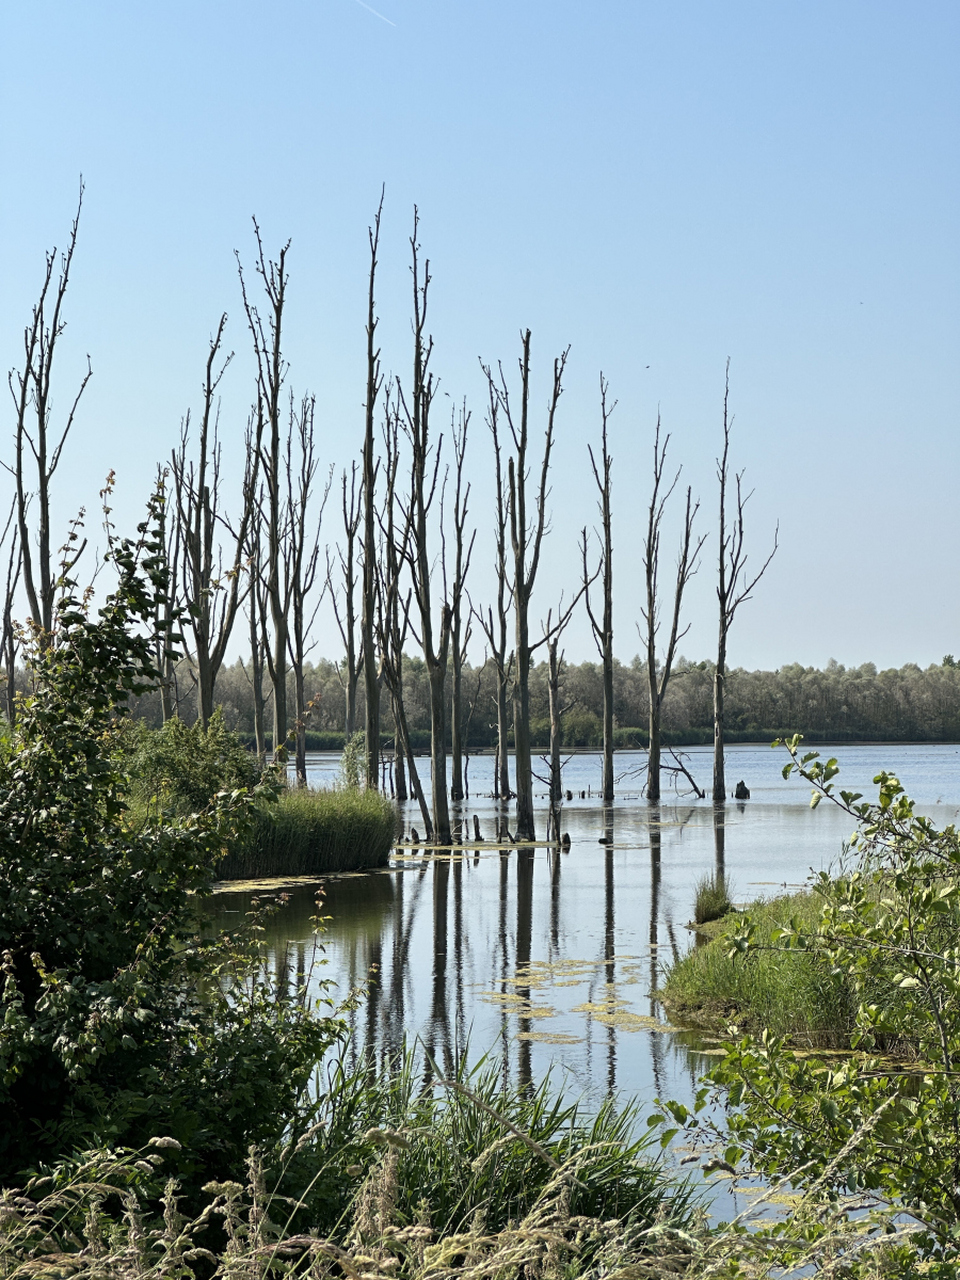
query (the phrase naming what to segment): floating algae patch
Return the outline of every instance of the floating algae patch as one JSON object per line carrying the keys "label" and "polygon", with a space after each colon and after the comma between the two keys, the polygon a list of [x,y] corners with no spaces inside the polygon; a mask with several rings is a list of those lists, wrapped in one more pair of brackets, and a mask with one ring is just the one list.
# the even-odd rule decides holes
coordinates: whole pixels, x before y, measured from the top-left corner
{"label": "floating algae patch", "polygon": [[515,1039],[555,1045],[566,1045],[583,1043],[583,1038],[571,1034],[533,1031],[521,1031],[516,1034]]}

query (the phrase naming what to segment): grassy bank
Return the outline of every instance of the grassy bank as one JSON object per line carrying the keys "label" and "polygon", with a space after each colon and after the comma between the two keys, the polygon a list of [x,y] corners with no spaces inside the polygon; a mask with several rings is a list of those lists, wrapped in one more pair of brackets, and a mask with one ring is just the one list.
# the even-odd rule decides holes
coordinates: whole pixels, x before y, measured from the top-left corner
{"label": "grassy bank", "polygon": [[397,813],[392,801],[373,790],[319,790],[291,788],[282,792],[277,802],[259,807],[252,827],[237,840],[216,870],[220,879],[250,879],[269,876],[311,875],[354,870],[385,865],[396,835]]}
{"label": "grassy bank", "polygon": [[722,1033],[731,1024],[756,1035],[766,1030],[802,1046],[844,1047],[853,1024],[852,996],[845,979],[832,975],[824,961],[807,952],[783,950],[775,939],[775,932],[797,919],[806,930],[814,931],[821,912],[821,899],[810,891],[752,904],[747,913],[755,927],[757,947],[746,954],[731,951],[732,937],[745,926],[740,912],[724,917],[714,938],[695,948],[669,970],[660,995],[672,1022]]}

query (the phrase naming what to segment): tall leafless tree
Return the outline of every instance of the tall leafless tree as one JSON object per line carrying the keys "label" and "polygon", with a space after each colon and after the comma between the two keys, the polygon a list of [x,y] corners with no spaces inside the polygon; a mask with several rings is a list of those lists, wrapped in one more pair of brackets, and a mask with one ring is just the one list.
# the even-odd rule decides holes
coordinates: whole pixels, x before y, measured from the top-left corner
{"label": "tall leafless tree", "polygon": [[471,633],[469,608],[464,618],[463,604],[466,592],[466,582],[476,536],[476,529],[467,537],[466,530],[470,485],[465,479],[464,465],[466,453],[467,433],[470,416],[464,403],[452,424],[454,491],[452,516],[454,549],[452,579],[446,592],[451,602],[451,799],[458,803],[464,799],[462,672]]}
{"label": "tall leafless tree", "polygon": [[222,314],[210,344],[205,370],[202,411],[195,458],[190,456],[190,413],[184,419],[179,447],[172,454],[173,491],[182,550],[182,591],[188,603],[189,655],[196,684],[198,717],[205,727],[213,714],[216,678],[221,668],[246,586],[244,563],[248,524],[255,514],[245,487],[238,526],[231,529],[221,507],[221,449],[217,395],[219,385],[233,355],[221,353],[227,316]]}
{"label": "tall leafless tree", "polygon": [[430,413],[437,385],[429,366],[434,343],[427,333],[426,322],[430,278],[429,260],[424,260],[421,277],[418,235],[418,215],[415,208],[413,234],[410,241],[412,253],[414,361],[409,395],[398,382],[398,391],[403,417],[403,426],[411,451],[408,560],[419,627],[418,638],[427,670],[430,692],[432,789],[431,793],[434,839],[443,846],[451,843],[446,757],[446,680],[452,628],[452,609],[448,599],[441,600],[438,620],[434,619],[433,583],[429,517],[437,493],[442,437],[434,447],[430,437]]}
{"label": "tall leafless tree", "polygon": [[646,626],[646,658],[650,708],[647,787],[647,800],[659,802],[661,789],[661,723],[663,703],[672,674],[679,642],[689,629],[689,625],[681,630],[680,621],[684,592],[690,579],[696,571],[705,536],[694,539],[693,528],[699,504],[693,502],[691,488],[687,489],[683,529],[681,534],[673,596],[670,628],[662,659],[658,658],[657,645],[661,614],[659,580],[661,527],[665,508],[679,480],[680,468],[671,480],[665,479],[665,463],[669,434],[661,441],[659,417],[654,442],[653,487],[648,512],[648,522],[643,547],[646,603],[642,610]]}
{"label": "tall leafless tree", "polygon": [[162,720],[164,724],[177,714],[178,700],[176,693],[176,664],[180,654],[173,641],[179,642],[181,633],[177,629],[186,610],[180,607],[178,584],[183,539],[181,521],[176,510],[171,511],[169,495],[169,469],[158,465],[155,487],[158,541],[163,548],[163,555],[166,562],[166,589],[157,595],[154,617],[154,663],[159,674],[158,681]]}
{"label": "tall leafless tree", "polygon": [[[600,373],[601,420],[601,450],[599,467],[591,445],[588,449],[593,473],[600,495],[599,503],[602,541],[601,564],[603,591],[602,615],[599,619],[592,608],[589,589],[585,593],[586,607],[602,664],[603,700],[603,757],[602,788],[604,804],[611,804],[614,798],[614,763],[613,618],[612,509],[612,460],[608,444],[608,429],[609,419],[617,403],[607,404],[608,382]],[[584,554],[583,577],[586,583],[588,576],[586,558]]]}
{"label": "tall leafless tree", "polygon": [[726,366],[723,417],[723,444],[721,456],[717,460],[717,476],[719,484],[719,556],[717,592],[719,611],[718,651],[714,682],[714,745],[713,804],[722,804],[726,799],[724,757],[724,703],[728,634],[739,606],[749,599],[778,550],[778,525],[775,531],[772,549],[757,573],[751,578],[746,571],[747,559],[745,545],[744,508],[751,494],[744,494],[742,489],[743,471],[733,474],[735,497],[733,508],[729,511],[729,458],[730,436],[733,420],[729,413],[729,359]]}
{"label": "tall leafless tree", "polygon": [[497,579],[496,615],[493,606],[488,606],[486,613],[474,610],[487,639],[496,677],[495,696],[497,719],[497,764],[494,789],[495,798],[506,800],[511,797],[508,750],[509,727],[507,705],[514,654],[508,651],[508,620],[511,597],[510,575],[507,551],[507,512],[505,498],[503,467],[498,423],[499,403],[491,388],[488,423],[494,446],[496,497],[494,526],[495,544],[495,563]]}
{"label": "tall leafless tree", "polygon": [[357,489],[357,467],[355,461],[351,467],[349,478],[345,469],[342,475],[342,501],[341,505],[344,537],[344,545],[336,550],[342,586],[342,605],[339,593],[333,582],[333,572],[328,555],[327,572],[327,586],[345,654],[341,679],[345,700],[345,736],[348,741],[356,731],[356,712],[357,690],[363,662],[362,644],[358,653],[356,599],[357,577],[357,540],[362,512],[361,497]]}
{"label": "tall leafless tree", "polygon": [[270,643],[265,654],[273,692],[273,748],[275,754],[285,749],[288,725],[286,692],[288,666],[289,586],[285,579],[283,556],[284,527],[287,517],[283,433],[281,427],[281,395],[288,367],[282,353],[282,326],[289,276],[285,265],[289,241],[282,248],[277,262],[266,257],[259,226],[254,218],[257,255],[255,270],[260,277],[266,300],[265,319],[248,292],[239,253],[237,257],[244,307],[253,341],[257,378],[253,439],[262,485],[263,498],[259,512],[264,534],[262,578],[270,624]]}
{"label": "tall leafless tree", "polygon": [[[22,579],[32,622],[38,630],[41,646],[49,643],[54,624],[57,583],[61,574],[69,574],[85,548],[85,539],[74,539],[58,565],[51,546],[51,487],[82,396],[92,375],[90,360],[59,431],[52,428],[52,388],[56,356],[65,325],[63,310],[76,245],[84,190],[81,182],[77,211],[72,224],[67,250],[59,259],[59,276],[55,279],[58,256],[56,248],[47,253],[45,273],[39,297],[24,333],[24,367],[9,372],[8,384],[15,408],[14,465],[3,464],[14,477]],[[31,523],[36,525],[36,544],[32,535]]]}
{"label": "tall leafless tree", "polygon": [[377,543],[375,431],[376,404],[382,385],[379,348],[376,342],[377,317],[375,299],[377,259],[384,196],[383,191],[373,225],[368,231],[370,257],[367,324],[367,376],[365,406],[365,428],[362,458],[363,478],[363,556],[361,642],[365,700],[366,786],[375,789],[379,786],[380,734],[380,673],[376,642],[377,583],[376,547]]}
{"label": "tall leafless tree", "polygon": [[510,429],[513,445],[507,468],[507,502],[513,563],[512,590],[514,608],[516,669],[513,685],[516,792],[516,836],[518,840],[531,841],[535,839],[533,804],[529,701],[529,674],[531,662],[531,646],[529,634],[529,607],[539,565],[543,538],[548,528],[547,511],[549,467],[554,439],[555,422],[568,350],[554,360],[552,386],[547,408],[547,419],[538,485],[533,496],[534,514],[528,515],[530,363],[531,334],[528,329],[522,336],[522,351],[519,363],[521,384],[519,417],[515,414],[502,364],[495,375],[488,366],[484,366],[491,400],[497,403]]}
{"label": "tall leafless tree", "polygon": [[287,514],[283,536],[283,571],[285,592],[289,600],[288,650],[294,681],[296,724],[295,753],[295,775],[299,786],[306,786],[306,724],[309,708],[305,685],[305,663],[308,650],[308,635],[319,607],[320,597],[314,598],[320,549],[320,528],[330,487],[329,477],[319,501],[315,501],[315,483],[318,466],[314,440],[315,398],[305,394],[297,410],[291,395],[290,420],[286,446]]}
{"label": "tall leafless tree", "polygon": [[397,488],[400,460],[398,409],[394,397],[388,387],[383,435],[384,443],[383,467],[385,492],[381,522],[381,552],[378,558],[379,572],[378,586],[379,607],[376,613],[378,647],[381,657],[382,679],[390,694],[395,730],[395,766],[398,799],[403,800],[400,784],[404,781],[404,767],[409,775],[411,791],[420,809],[428,842],[433,836],[433,820],[422,787],[411,743],[404,701],[403,676],[403,647],[409,628],[410,590],[404,595],[401,581],[407,555],[412,509],[408,503],[405,513],[400,507]]}

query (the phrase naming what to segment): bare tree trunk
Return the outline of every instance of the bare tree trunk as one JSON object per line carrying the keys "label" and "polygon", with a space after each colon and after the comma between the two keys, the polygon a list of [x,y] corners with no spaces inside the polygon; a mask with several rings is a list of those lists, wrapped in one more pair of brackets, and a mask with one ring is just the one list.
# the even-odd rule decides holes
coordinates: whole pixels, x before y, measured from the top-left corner
{"label": "bare tree trunk", "polygon": [[459,426],[454,422],[453,430],[455,483],[453,517],[454,539],[454,570],[452,587],[451,652],[452,691],[451,695],[451,797],[456,803],[464,799],[463,749],[462,670],[471,633],[469,614],[464,628],[463,599],[466,589],[466,580],[476,535],[475,529],[466,543],[465,533],[470,487],[469,483],[464,483],[464,465],[469,415],[464,404],[460,414]]}
{"label": "bare tree trunk", "polygon": [[330,486],[329,477],[316,512],[313,508],[313,492],[318,463],[315,456],[314,437],[315,403],[313,397],[304,396],[299,413],[295,413],[292,401],[286,452],[287,495],[286,506],[288,517],[283,537],[285,581],[288,585],[290,603],[289,658],[294,675],[296,727],[295,772],[298,785],[306,787],[306,722],[309,711],[304,674],[308,634],[316,615],[319,599],[310,607],[308,603],[317,581],[321,524]]}
{"label": "bare tree trunk", "polygon": [[284,463],[280,422],[280,396],[288,368],[282,354],[282,327],[288,277],[286,263],[289,240],[282,249],[277,262],[266,259],[259,227],[254,219],[258,256],[256,267],[266,295],[268,311],[265,322],[249,298],[242,269],[240,275],[244,305],[253,341],[257,367],[257,399],[254,439],[265,499],[262,521],[266,530],[265,565],[265,592],[271,630],[270,643],[266,650],[267,664],[273,690],[273,750],[275,758],[285,751],[288,725],[287,684],[290,589],[284,571],[283,538],[287,515],[285,508]]}
{"label": "bare tree trunk", "polygon": [[509,770],[508,743],[509,727],[507,706],[513,655],[508,655],[508,610],[511,593],[507,560],[507,518],[504,491],[504,481],[498,419],[499,401],[491,394],[487,421],[493,439],[495,462],[496,498],[495,536],[497,584],[496,619],[490,606],[485,616],[482,611],[476,613],[487,638],[496,673],[497,745],[497,765],[494,783],[494,798],[508,800],[511,796]]}
{"label": "bare tree trunk", "polygon": [[653,487],[648,513],[648,524],[643,546],[646,604],[642,611],[646,624],[647,673],[649,696],[649,729],[647,799],[654,803],[659,802],[661,791],[661,725],[663,704],[671,677],[679,643],[690,627],[680,628],[680,618],[684,593],[689,580],[697,571],[699,557],[705,538],[701,537],[694,543],[693,526],[700,503],[693,504],[691,488],[687,488],[685,516],[678,557],[669,640],[661,663],[657,657],[657,641],[660,624],[659,568],[661,527],[665,507],[679,480],[679,468],[672,481],[665,484],[664,473],[669,434],[660,443],[660,422],[658,418],[654,444]]}
{"label": "bare tree trunk", "polygon": [[172,632],[182,612],[178,610],[177,589],[182,541],[182,528],[179,519],[168,520],[167,479],[168,471],[159,466],[155,491],[158,499],[158,533],[166,561],[167,587],[162,600],[158,598],[154,618],[154,662],[159,674],[158,685],[160,697],[162,722],[166,724],[176,713],[174,694],[175,665],[179,655],[173,647]]}
{"label": "bare tree trunk", "polygon": [[356,547],[362,508],[357,492],[357,466],[354,462],[351,467],[349,493],[346,470],[342,476],[342,515],[346,547],[338,551],[343,587],[343,609],[342,614],[337,602],[337,593],[332,586],[332,576],[328,555],[327,586],[330,591],[335,617],[345,650],[345,676],[340,677],[345,697],[345,737],[348,742],[356,731],[356,709],[357,691],[362,662],[362,652],[358,656],[356,638]]}
{"label": "bare tree trunk", "polygon": [[363,457],[363,515],[364,523],[361,640],[365,698],[366,783],[369,788],[376,789],[379,784],[380,725],[380,676],[375,643],[377,592],[375,492],[377,468],[374,457],[374,431],[376,403],[382,383],[378,348],[375,339],[378,321],[375,304],[375,279],[383,199],[382,195],[373,226],[368,231],[370,260],[367,327],[367,377]]}
{"label": "bare tree trunk", "polygon": [[[608,422],[616,402],[608,407],[607,400],[608,385],[601,372],[600,383],[602,431],[601,440],[601,460],[599,468],[592,449],[588,446],[593,473],[600,492],[600,506],[603,547],[601,559],[603,579],[603,602],[602,621],[598,621],[591,607],[589,590],[586,594],[586,606],[602,664],[603,704],[603,754],[602,789],[604,804],[610,804],[614,801],[613,649],[613,594],[611,480],[612,461],[608,446]],[[584,562],[584,581],[587,577],[587,566]]]}
{"label": "bare tree trunk", "polygon": [[778,548],[778,525],[775,531],[773,548],[755,576],[748,578],[746,571],[747,556],[745,551],[744,510],[750,494],[744,495],[742,488],[743,471],[734,474],[735,506],[728,522],[729,447],[732,419],[729,415],[729,359],[726,368],[723,416],[723,445],[721,457],[717,459],[717,474],[719,485],[719,555],[717,592],[719,609],[718,652],[714,681],[714,745],[713,804],[723,804],[726,798],[724,760],[724,702],[728,633],[739,605],[749,599],[773,558]]}
{"label": "bare tree trunk", "polygon": [[422,281],[420,276],[417,209],[411,239],[414,298],[414,355],[412,392],[409,403],[398,383],[398,394],[404,415],[404,428],[411,445],[411,477],[409,503],[409,539],[408,558],[420,627],[419,639],[428,675],[430,691],[431,737],[432,810],[435,841],[444,846],[451,843],[446,761],[446,678],[452,626],[452,610],[446,599],[441,603],[439,627],[434,631],[428,518],[436,491],[440,459],[439,445],[430,464],[432,449],[429,433],[430,408],[437,388],[429,366],[433,340],[426,336],[426,314],[430,277],[429,260],[425,260]]}
{"label": "bare tree trunk", "polygon": [[215,682],[223,662],[243,594],[240,589],[247,529],[254,514],[249,497],[255,486],[247,476],[244,481],[244,498],[239,526],[230,536],[230,548],[226,561],[219,541],[221,529],[230,528],[220,509],[221,448],[218,436],[218,412],[215,403],[218,386],[233,356],[225,356],[217,369],[227,317],[223,314],[210,344],[205,373],[203,404],[196,462],[187,458],[190,421],[189,411],[182,426],[180,446],[172,455],[173,488],[182,550],[182,592],[190,607],[188,626],[192,639],[191,660],[196,680],[198,717],[205,727],[214,711]]}
{"label": "bare tree trunk", "polygon": [[516,671],[513,690],[516,785],[517,840],[535,840],[529,717],[529,672],[531,664],[531,648],[529,636],[529,607],[538,567],[543,536],[546,531],[549,463],[553,444],[556,412],[562,390],[562,378],[568,352],[554,360],[552,392],[548,404],[547,425],[538,487],[535,498],[536,514],[528,525],[527,500],[529,424],[530,334],[528,329],[523,336],[520,362],[521,398],[519,423],[515,421],[502,365],[496,378],[489,367],[484,367],[491,403],[496,403],[507,419],[515,451],[508,461],[508,484],[507,505],[513,561],[512,593],[514,606]]}
{"label": "bare tree trunk", "polygon": [[558,655],[558,639],[552,639],[548,645],[548,693],[550,724],[550,780],[549,793],[550,815],[550,830],[547,835],[558,846],[561,840],[560,817],[563,796],[561,770],[561,736],[560,676],[562,659]]}
{"label": "bare tree trunk", "polygon": [[[53,282],[57,253],[56,248],[46,255],[46,269],[40,296],[24,333],[24,369],[10,372],[8,382],[16,413],[14,435],[15,449],[14,466],[3,464],[14,477],[22,575],[32,622],[39,631],[40,646],[49,645],[54,627],[55,601],[58,579],[71,573],[86,545],[85,538],[77,548],[68,542],[61,564],[55,567],[51,548],[50,489],[81,398],[93,373],[89,361],[58,437],[50,433],[52,408],[51,391],[56,352],[65,324],[62,314],[76,244],[83,193],[82,185],[67,249],[60,260],[60,278]],[[35,549],[27,519],[30,511],[35,511],[37,542]]]}

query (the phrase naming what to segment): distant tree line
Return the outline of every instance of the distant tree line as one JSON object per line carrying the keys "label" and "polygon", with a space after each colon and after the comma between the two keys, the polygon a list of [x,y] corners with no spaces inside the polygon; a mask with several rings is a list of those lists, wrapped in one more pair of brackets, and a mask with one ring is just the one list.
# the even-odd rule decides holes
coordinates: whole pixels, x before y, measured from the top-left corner
{"label": "distant tree line", "polygon": [[[880,671],[872,662],[849,668],[832,661],[823,670],[791,663],[773,671],[727,671],[725,731],[728,741],[768,741],[793,729],[813,742],[960,742],[960,666],[950,654],[940,663],[923,669],[914,663]],[[707,744],[713,742],[713,664],[679,658],[663,704],[662,729],[665,744]],[[603,668],[601,662],[564,663],[559,677],[566,708],[562,723],[562,748],[601,748],[603,743]],[[463,664],[460,708],[464,748],[471,753],[496,749],[498,678],[494,662],[479,666]],[[648,746],[649,686],[646,663],[639,655],[629,664],[613,661],[614,740],[617,749]],[[344,741],[344,687],[346,663],[321,660],[305,667],[305,680],[313,695],[308,741],[336,750]],[[430,746],[430,694],[428,673],[422,658],[406,655],[403,666],[403,704],[414,751],[423,752]],[[254,712],[249,662],[224,666],[217,681],[217,701],[228,725],[252,741]],[[529,682],[531,743],[538,752],[550,748],[550,665],[545,659],[531,669]],[[184,665],[176,675],[175,686],[182,691],[181,716],[189,721],[194,715],[191,673]],[[158,726],[163,720],[158,691],[140,698],[139,714]],[[381,718],[381,741],[392,748],[396,727],[388,708]],[[364,693],[358,690],[357,714],[362,722]],[[288,711],[294,714],[292,689]]]}

